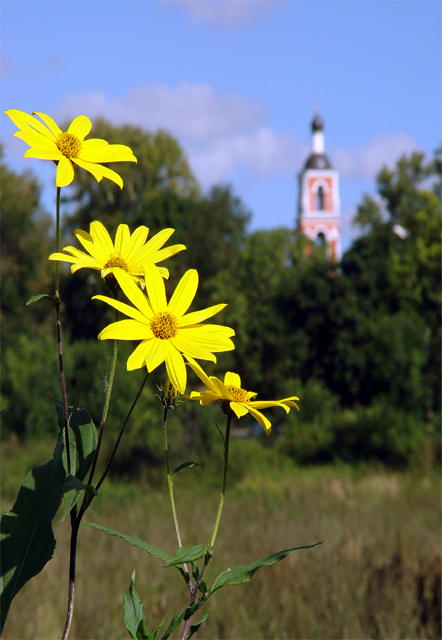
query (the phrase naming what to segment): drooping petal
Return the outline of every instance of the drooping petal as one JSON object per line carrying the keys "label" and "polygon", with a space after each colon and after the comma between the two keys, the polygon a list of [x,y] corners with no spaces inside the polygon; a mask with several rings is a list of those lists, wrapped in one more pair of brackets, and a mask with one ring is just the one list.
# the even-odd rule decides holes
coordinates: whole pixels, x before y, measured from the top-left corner
{"label": "drooping petal", "polygon": [[261,413],[248,405],[247,405],[249,413],[259,422],[266,432],[267,435],[269,435],[271,430],[271,424],[269,420]]}
{"label": "drooping petal", "polygon": [[290,409],[286,404],[282,403],[279,401],[251,401],[249,404],[256,409],[263,409],[271,407],[279,407],[283,408],[286,412],[287,413],[289,413]]}
{"label": "drooping petal", "polygon": [[89,133],[92,127],[92,124],[89,118],[84,115],[80,115],[75,118],[69,126],[68,131],[71,134],[75,136],[82,142]]}
{"label": "drooping petal", "polygon": [[194,269],[190,269],[182,277],[175,290],[169,303],[169,311],[179,319],[185,314],[193,301],[198,287],[198,280],[199,282],[198,272]]}
{"label": "drooping petal", "polygon": [[189,365],[196,374],[207,388],[213,392],[218,398],[220,397],[217,388],[213,384],[211,379],[207,375],[198,363],[192,358],[185,354]]}
{"label": "drooping petal", "polygon": [[123,181],[120,175],[114,171],[108,168],[101,165],[90,162],[84,161],[80,156],[72,159],[76,164],[89,172],[93,175],[99,183],[104,176],[109,179],[118,185],[122,190],[123,186]]}
{"label": "drooping petal", "polygon": [[179,319],[178,324],[181,327],[198,324],[202,322],[210,317],[212,317],[228,305],[224,304],[219,304],[208,308],[198,311],[187,314],[183,316]]}
{"label": "drooping petal", "polygon": [[166,357],[166,367],[169,378],[173,386],[184,395],[187,382],[187,373],[183,358],[181,354],[176,349],[171,347]]}
{"label": "drooping petal", "polygon": [[192,391],[188,399],[194,400],[198,400],[202,406],[204,406],[220,399],[218,395],[206,390],[202,392],[196,392]]}
{"label": "drooping petal", "polygon": [[143,264],[143,268],[145,275],[145,279],[147,294],[155,314],[169,310],[168,309],[164,281],[157,269],[153,264],[146,261]]}
{"label": "drooping petal", "polygon": [[73,182],[74,176],[74,169],[72,163],[69,159],[62,155],[58,163],[56,175],[56,187],[62,187],[67,186]]}
{"label": "drooping petal", "polygon": [[235,415],[239,418],[247,414],[248,410],[247,406],[243,403],[233,401],[231,402],[230,403],[230,408],[234,411]]}

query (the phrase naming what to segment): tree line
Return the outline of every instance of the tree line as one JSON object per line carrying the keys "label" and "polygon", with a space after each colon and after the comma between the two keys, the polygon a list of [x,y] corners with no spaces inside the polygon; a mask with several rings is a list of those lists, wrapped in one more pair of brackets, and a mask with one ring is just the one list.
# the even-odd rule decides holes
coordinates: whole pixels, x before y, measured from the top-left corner
{"label": "tree line", "polygon": [[[186,244],[187,249],[168,261],[171,291],[186,268],[197,268],[201,280],[195,304],[201,307],[227,301],[220,322],[236,329],[235,351],[223,355],[218,365],[206,367],[216,375],[229,369],[240,372],[245,388],[256,390],[262,399],[297,394],[301,400],[299,414],[281,423],[285,451],[300,461],[346,457],[350,459],[377,457],[388,462],[407,460],[411,452],[436,431],[440,414],[441,326],[441,151],[428,161],[421,152],[399,158],[394,169],[383,168],[376,178],[377,196],[364,195],[354,218],[361,232],[337,265],[329,258],[326,247],[314,247],[293,228],[249,232],[251,213],[229,185],[218,185],[203,194],[178,142],[166,132],[149,133],[133,126],[114,127],[103,120],[94,125],[95,136],[131,146],[139,164],[117,168],[125,183],[123,191],[108,181],[97,182],[85,172],[79,172],[63,203],[64,246],[77,243],[70,234],[74,228],[88,229],[91,220],[100,219],[112,234],[123,221],[132,229],[147,224],[151,235],[169,226],[176,230],[170,242]],[[2,299],[1,304],[3,378],[2,382],[3,436],[15,433],[20,437],[42,435],[56,429],[50,397],[57,393],[57,366],[51,309],[43,303],[24,306],[30,297],[53,289],[53,265],[46,259],[54,249],[51,215],[41,209],[39,184],[31,172],[15,173],[2,161],[1,198]],[[100,289],[100,282],[90,272],[80,271],[71,276],[68,266],[62,269],[63,330],[67,344],[67,367],[73,376],[68,380],[72,401],[77,393],[96,420],[104,390],[108,354],[95,338],[110,318],[104,306],[90,300]],[[126,377],[113,398],[113,420],[117,423],[132,395]],[[146,408],[133,427],[133,445],[138,447],[147,421],[155,419],[152,408]],[[192,419],[192,409],[183,409],[184,420],[176,419],[189,446],[193,442],[182,423]],[[199,428],[199,446],[210,448],[211,437],[203,428]]]}

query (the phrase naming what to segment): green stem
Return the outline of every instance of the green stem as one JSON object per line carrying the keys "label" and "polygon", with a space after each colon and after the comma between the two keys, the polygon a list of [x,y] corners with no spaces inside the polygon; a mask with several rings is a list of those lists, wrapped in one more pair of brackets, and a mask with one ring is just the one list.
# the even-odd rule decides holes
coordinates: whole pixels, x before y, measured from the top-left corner
{"label": "green stem", "polygon": [[117,439],[111,454],[105,470],[102,476],[97,484],[95,488],[97,491],[103,482],[109,471],[111,466],[120,442],[126,426],[134,409],[144,387],[149,375],[147,370],[139,389],[125,418],[121,428]]}
{"label": "green stem", "polygon": [[[56,198],[56,252],[58,253],[60,250],[60,205],[61,187],[57,187]],[[55,297],[59,302],[59,262],[57,259],[55,262]]]}
{"label": "green stem", "polygon": [[225,497],[227,477],[228,466],[229,448],[230,432],[232,417],[230,414],[227,414],[226,421],[226,430],[224,446],[224,462],[223,479],[219,505],[214,528],[209,548],[211,550],[213,549],[218,530]]}
{"label": "green stem", "polygon": [[104,428],[107,418],[113,384],[115,373],[118,354],[118,341],[114,340],[112,361],[107,388],[106,396],[101,421],[97,445],[91,469],[88,483],[92,484],[94,474],[100,451]]}
{"label": "green stem", "polygon": [[163,434],[163,441],[166,465],[166,469],[168,485],[169,495],[172,511],[175,529],[179,546],[181,549],[182,544],[178,521],[175,504],[173,488],[173,477],[170,471],[170,466],[168,450],[167,427],[167,418],[169,406],[165,406],[163,414],[163,422],[162,426]]}
{"label": "green stem", "polygon": [[[68,407],[66,386],[63,361],[62,348],[62,336],[60,316],[59,266],[59,262],[55,260],[55,300],[56,304],[55,308],[56,318],[57,347],[62,395],[64,422],[64,434],[68,474],[71,473],[70,446],[69,442],[68,421]],[[61,187],[57,187],[56,196],[56,252],[59,252],[60,238],[60,205]]]}

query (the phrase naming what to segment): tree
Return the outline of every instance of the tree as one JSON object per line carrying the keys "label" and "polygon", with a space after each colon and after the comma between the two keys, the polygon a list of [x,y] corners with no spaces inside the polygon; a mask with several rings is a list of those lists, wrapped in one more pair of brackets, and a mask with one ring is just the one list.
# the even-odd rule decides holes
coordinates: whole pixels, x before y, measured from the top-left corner
{"label": "tree", "polygon": [[[367,233],[355,241],[343,258],[342,265],[343,274],[350,279],[374,341],[371,346],[374,351],[387,325],[397,352],[407,349],[406,341],[398,335],[405,336],[406,316],[417,320],[408,327],[408,335],[418,332],[420,336],[415,335],[413,344],[420,342],[421,355],[417,357],[415,348],[407,353],[414,362],[420,361],[422,378],[416,375],[415,364],[409,370],[409,379],[394,376],[395,383],[401,387],[392,394],[398,399],[410,394],[410,385],[421,385],[429,390],[421,407],[429,416],[435,411],[440,411],[440,386],[439,382],[441,343],[441,208],[440,192],[430,186],[440,183],[440,165],[437,154],[434,161],[425,163],[423,153],[413,153],[408,159],[405,155],[399,159],[394,170],[383,168],[377,176],[378,199],[366,196],[358,209],[354,222],[366,228]],[[387,372],[391,363],[391,349],[383,349],[384,367]],[[395,318],[397,324],[394,328],[387,317]],[[415,387],[413,397],[422,396]]]}

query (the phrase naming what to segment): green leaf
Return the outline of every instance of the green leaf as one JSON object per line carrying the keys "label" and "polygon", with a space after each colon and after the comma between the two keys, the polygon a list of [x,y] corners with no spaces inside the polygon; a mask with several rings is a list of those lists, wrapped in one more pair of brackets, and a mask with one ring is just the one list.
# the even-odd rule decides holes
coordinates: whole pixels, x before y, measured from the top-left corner
{"label": "green leaf", "polygon": [[166,566],[173,566],[185,563],[186,562],[193,562],[197,560],[206,555],[207,551],[207,547],[200,545],[196,545],[188,548],[182,547],[171,557],[170,557],[166,563]]}
{"label": "green leaf", "polygon": [[26,306],[27,306],[36,302],[37,302],[42,299],[48,299],[54,306],[56,309],[58,306],[58,304],[54,297],[47,294],[39,294],[32,297],[26,302]]}
{"label": "green leaf", "polygon": [[256,571],[263,566],[269,566],[282,560],[292,554],[298,551],[316,546],[322,542],[303,546],[281,551],[268,555],[252,563],[244,565],[240,565],[221,571],[215,579],[207,595],[208,598],[219,588],[229,584],[241,584],[250,581]]}
{"label": "green leaf", "polygon": [[123,605],[123,615],[126,628],[131,636],[135,640],[147,640],[150,636],[148,636],[145,630],[145,617],[143,613],[142,603],[135,589],[135,570],[132,574],[130,587],[124,596]]}
{"label": "green leaf", "polygon": [[194,633],[196,633],[196,632],[205,620],[207,619],[209,611],[206,611],[200,621],[191,625],[190,624],[189,632],[187,636],[186,640],[189,640]]}
{"label": "green leaf", "polygon": [[173,471],[172,476],[173,476],[180,471],[186,468],[192,468],[196,466],[199,466],[199,463],[192,461],[188,461],[190,462],[185,462],[181,464]]}
{"label": "green leaf", "polygon": [[184,613],[183,613],[179,615],[175,615],[169,625],[166,631],[163,635],[161,639],[162,640],[167,640],[172,632],[180,625],[183,619]]}
{"label": "green leaf", "polygon": [[[69,423],[69,448],[72,474],[81,480],[85,478],[92,464],[97,444],[97,433],[95,425],[90,417],[86,408],[77,409],[70,406],[68,407]],[[53,400],[56,407],[59,426],[63,433],[64,427],[64,411],[62,402],[57,400]],[[67,461],[66,450],[63,453],[63,460],[67,471]]]}
{"label": "green leaf", "polygon": [[62,462],[63,440],[60,434],[52,459],[45,464],[31,470],[26,477],[11,511],[4,514],[1,520],[0,551],[2,562],[0,580],[0,636],[4,625],[12,600],[26,582],[40,572],[52,557],[57,542],[52,529],[52,522],[61,503],[66,475]]}
{"label": "green leaf", "polygon": [[89,498],[89,504],[93,497],[97,496],[97,492],[93,486],[89,484],[85,484],[75,477],[69,474],[63,487],[64,499],[64,510],[60,522],[64,520],[70,512],[75,506],[83,490],[85,491]]}
{"label": "green leaf", "polygon": [[134,546],[142,549],[146,551],[151,555],[159,559],[160,559],[166,563],[170,560],[170,556],[161,550],[151,545],[150,545],[136,537],[129,535],[124,534],[117,531],[97,524],[91,523],[83,523],[87,525],[106,532],[114,536],[121,538],[125,540]]}

